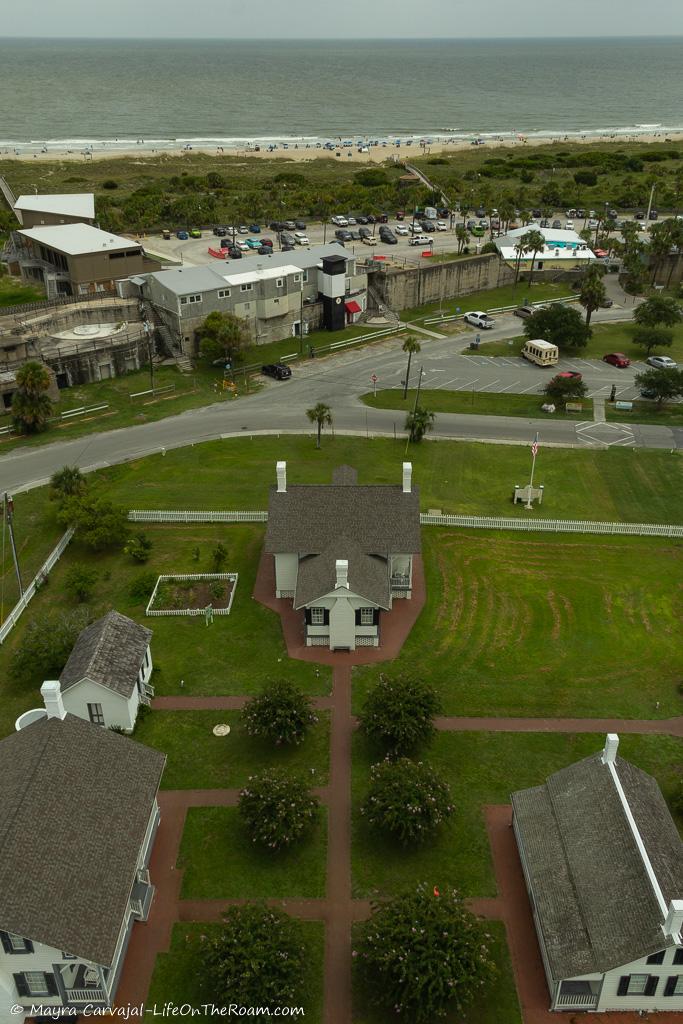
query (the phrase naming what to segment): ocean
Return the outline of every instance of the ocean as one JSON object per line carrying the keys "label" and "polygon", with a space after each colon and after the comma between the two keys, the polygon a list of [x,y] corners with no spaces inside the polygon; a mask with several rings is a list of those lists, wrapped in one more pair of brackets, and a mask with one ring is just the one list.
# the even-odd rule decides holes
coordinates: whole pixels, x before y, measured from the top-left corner
{"label": "ocean", "polygon": [[528,136],[654,133],[683,130],[683,38],[653,39],[341,41],[0,40],[0,150],[107,149],[200,147],[283,142],[310,144],[339,139],[411,139],[454,137]]}

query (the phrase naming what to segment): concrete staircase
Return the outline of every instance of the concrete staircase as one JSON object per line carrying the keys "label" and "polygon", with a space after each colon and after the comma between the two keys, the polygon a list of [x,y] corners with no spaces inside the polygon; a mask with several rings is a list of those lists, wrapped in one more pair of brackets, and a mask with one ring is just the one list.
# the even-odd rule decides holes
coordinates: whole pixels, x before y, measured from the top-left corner
{"label": "concrete staircase", "polygon": [[381,297],[375,288],[368,283],[367,288],[368,301],[366,310],[361,315],[358,320],[357,323],[381,324],[389,326],[397,326],[401,323],[399,315],[392,309],[384,304]]}
{"label": "concrete staircase", "polygon": [[193,367],[191,361],[188,357],[182,355],[175,357],[175,363],[178,369],[182,373],[190,373],[193,371]]}

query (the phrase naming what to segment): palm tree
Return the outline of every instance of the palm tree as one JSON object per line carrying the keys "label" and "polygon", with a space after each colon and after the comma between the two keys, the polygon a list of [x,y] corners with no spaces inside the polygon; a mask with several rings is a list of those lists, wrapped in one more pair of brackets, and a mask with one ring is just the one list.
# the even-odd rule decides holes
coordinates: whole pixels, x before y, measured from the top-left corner
{"label": "palm tree", "polygon": [[50,479],[51,495],[59,500],[81,494],[85,491],[87,485],[86,481],[78,467],[65,465],[63,468],[55,472]]}
{"label": "palm tree", "polygon": [[545,239],[540,230],[533,229],[525,233],[522,240],[526,240],[527,250],[532,253],[530,274],[529,279],[529,287],[531,287],[533,280],[534,264],[538,251],[543,252],[545,245]]}
{"label": "palm tree", "polygon": [[313,407],[305,411],[310,422],[317,424],[317,442],[316,446],[319,450],[321,446],[321,434],[323,426],[330,426],[332,423],[332,413],[330,407],[320,401]]}
{"label": "palm tree", "polygon": [[590,326],[591,313],[600,308],[606,297],[606,291],[602,276],[597,266],[591,266],[584,275],[581,281],[581,286],[579,294],[579,301],[586,311],[586,326]]}
{"label": "palm tree", "polygon": [[456,225],[455,232],[456,238],[458,242],[458,254],[462,253],[463,247],[469,242],[470,236],[464,223]]}
{"label": "palm tree", "polygon": [[433,429],[435,418],[435,413],[427,410],[422,407],[416,406],[407,416],[405,429],[409,432],[409,441],[419,443],[427,432]]}
{"label": "palm tree", "polygon": [[37,361],[29,361],[19,368],[16,374],[17,389],[13,396],[11,410],[15,427],[22,433],[34,433],[45,429],[52,411],[52,402],[47,393],[50,383],[50,376],[45,366]]}
{"label": "palm tree", "polygon": [[514,250],[516,254],[515,263],[515,275],[513,287],[513,293],[516,288],[521,268],[521,261],[524,255],[530,251],[527,242],[528,235],[532,232],[525,232],[518,240],[514,246]]}
{"label": "palm tree", "polygon": [[420,352],[421,346],[417,339],[413,335],[408,335],[405,340],[402,346],[402,350],[408,353],[408,361],[404,385],[403,398],[406,399],[409,382],[409,378],[412,355]]}

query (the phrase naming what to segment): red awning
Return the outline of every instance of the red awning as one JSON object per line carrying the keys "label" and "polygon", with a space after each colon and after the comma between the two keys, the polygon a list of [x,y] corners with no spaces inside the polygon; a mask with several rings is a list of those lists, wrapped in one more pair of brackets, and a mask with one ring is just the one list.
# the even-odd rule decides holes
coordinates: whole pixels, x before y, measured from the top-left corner
{"label": "red awning", "polygon": [[360,305],[356,301],[352,300],[345,303],[345,308],[346,312],[350,314],[354,314],[362,312]]}

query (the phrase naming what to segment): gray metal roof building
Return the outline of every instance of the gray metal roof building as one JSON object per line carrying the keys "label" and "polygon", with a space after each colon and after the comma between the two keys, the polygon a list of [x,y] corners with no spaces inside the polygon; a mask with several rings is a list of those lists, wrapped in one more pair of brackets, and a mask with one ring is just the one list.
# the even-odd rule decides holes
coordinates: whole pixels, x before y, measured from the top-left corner
{"label": "gray metal roof building", "polygon": [[132,695],[153,632],[116,611],[112,610],[84,629],[79,636],[60,676],[60,682],[62,693],[85,678],[87,678],[127,698]]}

